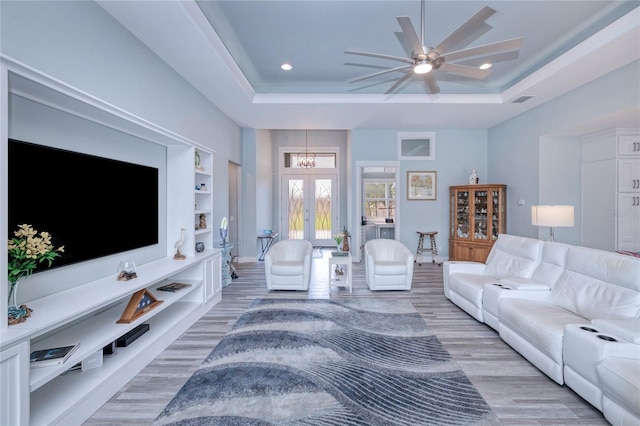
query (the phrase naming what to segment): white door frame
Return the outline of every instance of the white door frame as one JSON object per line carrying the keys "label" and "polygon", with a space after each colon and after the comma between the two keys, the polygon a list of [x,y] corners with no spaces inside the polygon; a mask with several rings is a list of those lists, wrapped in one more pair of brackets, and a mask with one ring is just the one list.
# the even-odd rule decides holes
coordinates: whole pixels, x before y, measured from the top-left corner
{"label": "white door frame", "polygon": [[[287,205],[288,184],[285,190],[285,183],[290,175],[299,176],[311,176],[319,178],[332,178],[332,199],[331,203],[332,217],[332,235],[340,231],[340,167],[340,147],[336,146],[322,147],[313,146],[311,150],[314,152],[328,152],[336,154],[336,168],[332,169],[318,168],[305,169],[299,168],[284,168],[284,153],[300,153],[300,147],[279,147],[278,151],[279,177],[279,191],[278,198],[280,201],[278,205],[278,213],[280,224],[280,239],[287,239],[288,224]],[[315,241],[311,238],[312,244],[322,246],[332,246],[336,244],[333,240],[321,240]],[[305,197],[305,204],[312,198]],[[307,211],[310,205],[305,205]],[[313,192],[308,192],[313,196]]]}
{"label": "white door frame", "polygon": [[[400,189],[400,161],[356,161],[356,194],[355,198],[356,202],[356,218],[362,218],[363,201],[362,182],[363,184],[362,171],[364,167],[395,167],[395,173],[396,195],[395,210],[395,217],[396,219],[394,229],[395,239],[399,241],[400,231],[400,220],[399,222],[401,208]],[[355,232],[355,247],[351,247],[354,261],[359,262],[363,256],[360,249],[362,240],[362,228],[361,221],[357,220],[357,232]]]}

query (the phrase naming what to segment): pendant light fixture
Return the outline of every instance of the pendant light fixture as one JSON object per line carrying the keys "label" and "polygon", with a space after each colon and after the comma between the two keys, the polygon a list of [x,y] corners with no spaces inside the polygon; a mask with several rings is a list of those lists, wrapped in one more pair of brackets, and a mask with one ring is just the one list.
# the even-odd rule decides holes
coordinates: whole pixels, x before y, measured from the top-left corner
{"label": "pendant light fixture", "polygon": [[308,148],[308,130],[305,130],[305,152],[303,157],[300,153],[297,165],[300,167],[303,168],[314,168],[316,165],[315,154],[309,155]]}

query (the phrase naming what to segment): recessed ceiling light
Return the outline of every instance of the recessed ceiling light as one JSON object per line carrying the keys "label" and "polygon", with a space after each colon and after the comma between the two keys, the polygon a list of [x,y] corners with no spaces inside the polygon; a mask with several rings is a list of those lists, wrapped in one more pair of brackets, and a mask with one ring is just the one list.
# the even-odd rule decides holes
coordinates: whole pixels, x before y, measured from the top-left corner
{"label": "recessed ceiling light", "polygon": [[490,63],[485,63],[481,65],[480,64],[479,69],[484,70],[488,69],[492,67],[492,64]]}
{"label": "recessed ceiling light", "polygon": [[281,65],[281,69],[287,71],[291,70],[292,68],[292,66],[288,63],[284,63]]}

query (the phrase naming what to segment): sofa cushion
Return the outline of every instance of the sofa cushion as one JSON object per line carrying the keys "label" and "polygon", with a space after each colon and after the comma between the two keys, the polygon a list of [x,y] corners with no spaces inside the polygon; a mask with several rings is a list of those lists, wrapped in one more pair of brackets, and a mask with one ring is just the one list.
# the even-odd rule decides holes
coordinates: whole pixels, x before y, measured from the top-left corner
{"label": "sofa cushion", "polygon": [[541,261],[535,270],[532,276],[533,280],[544,283],[552,287],[553,287],[560,277],[565,269],[569,245],[561,243],[551,242],[543,242]]}
{"label": "sofa cushion", "polygon": [[455,289],[455,292],[459,294],[469,301],[475,301],[479,302],[481,301],[485,283],[486,284],[497,283],[498,279],[490,276],[462,273],[454,273],[449,278],[450,287]]}
{"label": "sofa cushion", "polygon": [[515,298],[505,298],[499,301],[499,312],[500,322],[524,338],[559,365],[562,365],[562,345],[565,325],[572,323],[590,323],[587,320],[547,302]]}
{"label": "sofa cushion", "polygon": [[618,402],[637,416],[640,416],[640,359],[610,357],[605,359],[597,366],[598,378],[604,394],[608,396],[613,400]]}
{"label": "sofa cushion", "polygon": [[550,301],[556,305],[588,319],[601,318],[619,319],[640,317],[640,264],[640,260],[614,253],[574,246],[570,246],[567,253],[567,262],[565,270],[551,292]]}
{"label": "sofa cushion", "polygon": [[498,278],[502,278],[516,276],[530,278],[536,267],[540,261],[542,246],[542,241],[535,239],[505,234],[500,234],[497,240],[491,250],[486,262],[487,267],[484,274]]}

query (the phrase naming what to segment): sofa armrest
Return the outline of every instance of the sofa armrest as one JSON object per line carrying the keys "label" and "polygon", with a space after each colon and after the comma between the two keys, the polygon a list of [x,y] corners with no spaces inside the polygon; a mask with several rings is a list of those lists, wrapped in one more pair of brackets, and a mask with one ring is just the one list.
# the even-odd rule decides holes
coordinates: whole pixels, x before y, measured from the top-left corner
{"label": "sofa armrest", "polygon": [[445,261],[443,264],[443,288],[445,296],[449,299],[451,299],[451,295],[449,287],[449,276],[454,273],[470,273],[474,274],[483,275],[486,266],[484,263],[463,261]]}
{"label": "sofa armrest", "polygon": [[486,264],[478,262],[462,261],[445,261],[443,267],[444,267],[443,271],[448,275],[455,273],[483,274],[486,268]]}
{"label": "sofa armrest", "polygon": [[593,325],[616,336],[626,340],[635,344],[640,344],[640,319],[636,318],[632,318],[628,319],[594,319],[591,321]]}
{"label": "sofa armrest", "polygon": [[530,279],[518,277],[509,277],[500,279],[500,283],[509,288],[514,290],[527,291],[551,291],[551,286],[547,284],[537,281]]}

